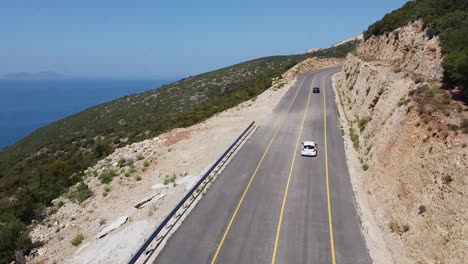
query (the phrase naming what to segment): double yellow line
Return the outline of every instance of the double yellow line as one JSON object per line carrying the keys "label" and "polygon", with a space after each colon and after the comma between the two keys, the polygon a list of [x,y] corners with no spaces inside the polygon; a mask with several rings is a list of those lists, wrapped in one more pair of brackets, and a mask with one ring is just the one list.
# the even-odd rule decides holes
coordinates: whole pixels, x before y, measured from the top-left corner
{"label": "double yellow line", "polygon": [[325,160],[325,164],[326,184],[327,202],[328,214],[329,230],[330,242],[331,254],[332,264],[336,264],[335,253],[334,240],[332,215],[331,208],[330,189],[329,184],[328,161],[327,138],[327,123],[326,114],[327,116],[326,107],[326,99],[325,84],[325,80],[322,81],[323,93],[323,98],[324,104],[323,102],[324,122],[324,140]]}
{"label": "double yellow line", "polygon": [[[299,133],[294,150],[293,158],[291,164],[289,173],[286,185],[285,191],[281,208],[280,215],[277,227],[276,236],[273,251],[271,262],[273,264],[275,263],[276,259],[277,249],[279,241],[280,234],[283,217],[285,206],[287,199],[289,188],[290,182],[292,177],[294,166],[295,161],[298,150],[301,137],[309,106],[312,92],[312,87],[311,88],[310,86],[306,107],[303,115],[302,122],[300,128]],[[316,76],[315,76],[312,82],[312,86],[313,86],[314,81]]]}

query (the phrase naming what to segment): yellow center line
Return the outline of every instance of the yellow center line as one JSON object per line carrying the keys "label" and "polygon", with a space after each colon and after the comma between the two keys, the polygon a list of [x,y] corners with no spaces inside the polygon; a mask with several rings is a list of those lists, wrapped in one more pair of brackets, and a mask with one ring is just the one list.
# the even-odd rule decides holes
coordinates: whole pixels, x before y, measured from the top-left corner
{"label": "yellow center line", "polygon": [[264,152],[246,187],[242,195],[232,216],[228,224],[219,244],[214,255],[212,259],[211,264],[215,263],[221,249],[229,231],[235,219],[239,209],[242,204],[246,194],[250,188],[251,184],[257,173],[262,163],[272,144],[275,138],[283,124],[288,114],[294,103],[299,92],[302,88],[303,83],[308,76],[313,73],[309,73],[302,81],[298,88],[292,101],[287,110],[283,116],[274,134],[270,140],[265,151]]}
{"label": "yellow center line", "polygon": [[335,255],[334,241],[333,228],[332,217],[331,206],[330,191],[329,182],[328,163],[327,140],[327,130],[326,107],[326,97],[325,84],[325,80],[324,78],[322,82],[324,105],[323,103],[324,111],[324,129],[325,163],[326,184],[327,200],[328,215],[329,227],[330,243],[332,264],[336,264]]}
{"label": "yellow center line", "polygon": [[[277,249],[279,241],[280,234],[282,221],[284,212],[285,206],[287,199],[289,187],[293,172],[294,165],[299,145],[302,132],[310,102],[310,100],[312,92],[312,86],[310,88],[307,102],[302,121],[294,152],[287,181],[284,195],[280,213],[279,219],[277,227],[276,236],[273,251],[271,262],[273,264],[275,264],[276,260]],[[312,85],[313,85],[314,82],[317,75],[316,75],[312,81]]]}

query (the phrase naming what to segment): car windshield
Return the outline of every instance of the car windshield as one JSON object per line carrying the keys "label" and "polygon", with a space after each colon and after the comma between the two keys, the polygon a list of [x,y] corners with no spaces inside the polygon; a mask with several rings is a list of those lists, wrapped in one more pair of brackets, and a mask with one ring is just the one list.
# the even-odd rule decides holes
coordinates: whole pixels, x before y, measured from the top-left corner
{"label": "car windshield", "polygon": [[310,145],[306,145],[305,144],[304,149],[314,149],[314,146]]}

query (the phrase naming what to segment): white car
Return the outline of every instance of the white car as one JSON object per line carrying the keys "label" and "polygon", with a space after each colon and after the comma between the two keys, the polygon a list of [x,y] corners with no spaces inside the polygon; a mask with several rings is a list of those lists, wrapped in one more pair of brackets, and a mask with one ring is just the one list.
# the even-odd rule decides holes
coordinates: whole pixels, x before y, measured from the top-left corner
{"label": "white car", "polygon": [[302,143],[301,150],[301,155],[304,156],[313,156],[313,157],[317,156],[317,145],[315,142],[311,141],[305,141]]}

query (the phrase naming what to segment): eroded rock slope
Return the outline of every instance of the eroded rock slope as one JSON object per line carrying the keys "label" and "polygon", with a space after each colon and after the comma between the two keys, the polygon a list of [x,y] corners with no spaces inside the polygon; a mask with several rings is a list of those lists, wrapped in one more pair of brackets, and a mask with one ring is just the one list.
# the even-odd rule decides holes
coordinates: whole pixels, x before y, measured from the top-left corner
{"label": "eroded rock slope", "polygon": [[361,44],[355,53],[349,54],[341,72],[334,77],[335,86],[347,148],[348,162],[366,237],[375,263],[464,263],[468,258],[468,166],[467,106],[453,100],[447,92],[441,89],[441,81],[443,74],[441,49],[437,38],[427,38],[422,21],[416,21],[385,36],[373,37]]}

